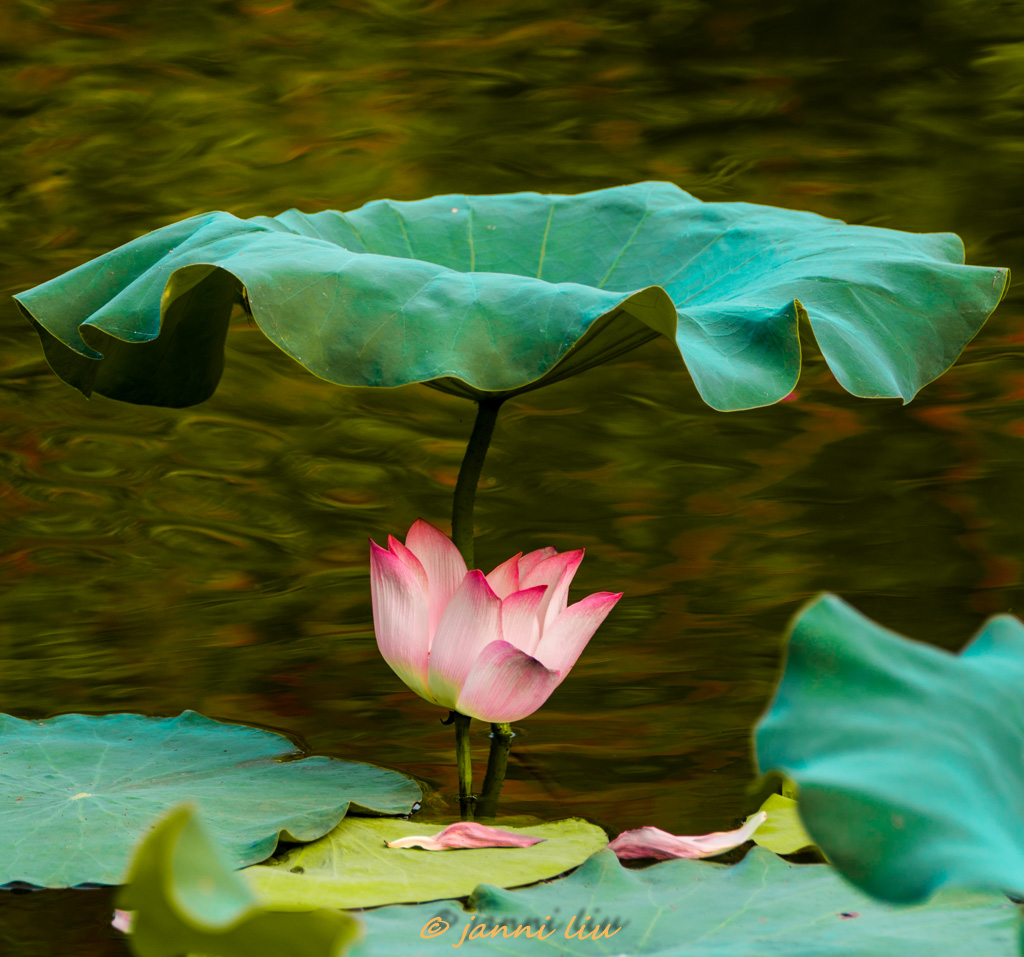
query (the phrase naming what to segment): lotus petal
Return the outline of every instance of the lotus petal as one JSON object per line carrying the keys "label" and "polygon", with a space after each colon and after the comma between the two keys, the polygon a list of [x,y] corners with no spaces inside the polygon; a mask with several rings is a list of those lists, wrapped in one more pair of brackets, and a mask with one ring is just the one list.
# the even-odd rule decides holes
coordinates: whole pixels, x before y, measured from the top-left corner
{"label": "lotus petal", "polygon": [[554,623],[545,629],[534,654],[547,667],[565,675],[574,665],[594,633],[622,596],[622,593],[601,592],[593,594],[569,607],[558,616]]}
{"label": "lotus petal", "polygon": [[520,589],[520,574],[518,564],[522,555],[521,551],[496,567],[486,576],[488,583],[499,598],[504,599]]}
{"label": "lotus petal", "polygon": [[547,668],[534,658],[505,641],[490,643],[474,663],[457,701],[457,711],[488,722],[510,722],[519,720],[537,710],[547,699],[564,676]]}
{"label": "lotus petal", "polygon": [[474,822],[456,822],[434,835],[404,837],[386,843],[389,848],[419,848],[431,851],[437,851],[455,849],[508,847],[512,848],[531,847],[547,839],[514,833]]}
{"label": "lotus petal", "polygon": [[699,836],[679,836],[670,834],[655,827],[644,827],[623,832],[610,843],[609,847],[621,860],[654,858],[660,860],[680,858],[695,859],[715,856],[745,843],[767,818],[767,812],[757,812],[747,823],[735,830],[726,832],[716,832]]}
{"label": "lotus petal", "polygon": [[557,554],[538,563],[522,580],[523,589],[541,585],[548,585],[548,591],[538,607],[538,617],[542,631],[566,608],[569,588],[586,552],[583,548]]}
{"label": "lotus petal", "polygon": [[540,638],[540,625],[537,614],[537,609],[548,587],[541,585],[517,592],[504,600],[501,607],[502,638],[529,655],[534,655]]}
{"label": "lotus petal", "polygon": [[443,612],[432,644],[428,668],[429,684],[433,698],[447,707],[455,708],[460,692],[474,662],[487,645],[501,640],[501,602],[491,589],[481,571],[471,570]]}
{"label": "lotus petal", "polygon": [[111,924],[114,928],[122,933],[127,934],[131,933],[134,920],[134,912],[120,909],[115,909],[113,918]]}
{"label": "lotus petal", "polygon": [[421,563],[426,573],[428,581],[428,626],[431,643],[442,614],[466,576],[467,568],[464,560],[453,542],[437,528],[421,519],[417,519],[410,528],[405,544]]}
{"label": "lotus petal", "polygon": [[[520,581],[521,583],[537,564],[545,560],[558,554],[556,549],[550,546],[546,546],[525,554],[520,558],[518,564]],[[520,587],[526,587],[521,584]]]}
{"label": "lotus petal", "polygon": [[426,699],[433,700],[428,686],[428,612],[427,597],[422,590],[419,577],[401,559],[370,541],[371,594],[374,624],[379,650],[389,665],[407,686]]}

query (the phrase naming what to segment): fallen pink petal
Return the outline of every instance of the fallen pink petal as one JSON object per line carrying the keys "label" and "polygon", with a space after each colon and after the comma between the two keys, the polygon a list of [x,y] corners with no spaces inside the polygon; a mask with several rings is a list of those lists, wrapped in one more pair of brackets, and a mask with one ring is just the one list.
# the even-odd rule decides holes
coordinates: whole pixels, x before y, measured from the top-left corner
{"label": "fallen pink petal", "polygon": [[114,928],[122,933],[131,934],[134,920],[134,912],[115,909],[113,919],[111,923]]}
{"label": "fallen pink petal", "polygon": [[386,844],[390,848],[419,848],[431,851],[476,848],[523,848],[533,846],[547,839],[518,834],[472,822],[456,822],[434,835],[405,837]]}
{"label": "fallen pink petal", "polygon": [[679,836],[670,834],[655,827],[644,827],[623,832],[610,843],[609,847],[622,860],[651,858],[661,860],[684,858],[695,859],[710,857],[726,852],[746,842],[767,818],[767,813],[762,810],[741,827],[733,831],[717,832],[699,836]]}

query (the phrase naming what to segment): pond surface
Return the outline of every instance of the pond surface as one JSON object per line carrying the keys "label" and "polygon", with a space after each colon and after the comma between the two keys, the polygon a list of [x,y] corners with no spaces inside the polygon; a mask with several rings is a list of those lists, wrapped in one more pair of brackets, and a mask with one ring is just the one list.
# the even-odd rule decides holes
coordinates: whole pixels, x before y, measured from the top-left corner
{"label": "pond surface", "polygon": [[[831,4],[800,0],[771,15],[745,3],[605,3],[568,7],[554,20],[543,3],[213,2],[204,5],[40,0],[0,11],[0,79],[4,109],[0,290],[24,290],[155,227],[215,207],[243,216],[358,206],[373,198],[413,199],[442,192],[579,191],[646,179],[669,179],[703,199],[763,202],[912,231],[959,231],[971,262],[1017,268],[1022,250],[1020,161],[1024,66],[1015,45],[1024,17],[994,2],[861,3],[844,14]],[[723,415],[704,406],[670,345],[652,343],[612,364],[505,404],[477,498],[477,559],[486,568],[539,545],[588,549],[572,595],[619,589],[626,594],[548,705],[518,725],[502,808],[543,818],[582,814],[613,830],[649,824],[686,834],[731,828],[745,812],[753,780],[750,730],[773,692],[788,619],[816,591],[833,590],[887,627],[956,650],[994,612],[1020,613],[1024,412],[1020,297],[1014,291],[953,369],[907,406],[846,395],[810,344],[797,394],[772,408]],[[287,731],[315,751],[401,768],[448,798],[457,793],[452,736],[439,711],[407,690],[380,658],[372,633],[366,539],[403,534],[418,515],[444,527],[474,405],[426,388],[342,389],[313,378],[237,315],[217,395],[199,407],[170,411],[81,398],[45,367],[35,335],[7,299],[0,310],[0,708],[23,718],[71,711],[175,714],[184,709]],[[119,954],[108,890],[0,896],[0,944],[5,955]],[[473,724],[477,780],[482,779],[488,728]]]}

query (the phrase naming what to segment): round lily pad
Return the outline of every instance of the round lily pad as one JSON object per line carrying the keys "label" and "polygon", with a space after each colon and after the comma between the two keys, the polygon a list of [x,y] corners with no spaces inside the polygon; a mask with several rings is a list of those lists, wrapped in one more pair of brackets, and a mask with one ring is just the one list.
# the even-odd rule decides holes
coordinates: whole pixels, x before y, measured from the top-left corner
{"label": "round lily pad", "polygon": [[607,846],[607,836],[602,829],[578,818],[520,828],[501,828],[514,833],[543,838],[543,842],[530,847],[473,848],[441,851],[386,847],[384,843],[415,835],[432,835],[444,830],[444,825],[386,819],[346,819],[326,837],[243,872],[267,908],[360,908],[392,903],[425,901],[466,896],[481,882],[504,887],[515,887],[554,877],[583,863],[589,857]]}
{"label": "round lily pad", "polygon": [[187,711],[174,718],[155,718],[132,714],[93,716],[70,714],[35,722],[0,714],[0,884],[18,881],[50,888],[86,883],[116,884],[123,882],[133,846],[163,813],[183,801],[193,801],[206,828],[225,851],[236,869],[265,859],[274,851],[280,834],[293,841],[313,841],[333,828],[351,809],[380,814],[407,814],[421,795],[417,784],[397,772],[325,756],[299,758],[292,742],[282,735],[248,726],[224,723]]}

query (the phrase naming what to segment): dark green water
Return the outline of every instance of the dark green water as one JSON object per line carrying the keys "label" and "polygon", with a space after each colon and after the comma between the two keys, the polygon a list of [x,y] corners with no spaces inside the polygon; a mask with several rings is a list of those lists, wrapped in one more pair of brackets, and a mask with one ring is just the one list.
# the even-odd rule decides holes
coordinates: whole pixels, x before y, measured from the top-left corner
{"label": "dark green water", "polygon": [[[0,6],[0,292],[22,290],[160,225],[216,207],[242,215],[355,207],[372,198],[413,199],[441,192],[578,191],[645,179],[670,179],[703,199],[765,202],[908,231],[959,231],[971,262],[1023,269],[1024,6],[991,0],[840,4],[797,0],[768,13],[762,4],[686,2],[589,4],[396,2],[35,2]],[[794,402],[729,416],[705,408],[667,344],[649,345],[612,365],[511,402],[503,409],[477,501],[478,559],[488,568],[522,548],[587,546],[574,597],[605,589],[627,593],[550,703],[518,726],[504,808],[547,818],[583,814],[615,830],[650,823],[681,834],[723,829],[738,821],[752,777],[750,731],[774,687],[786,621],[809,595],[831,589],[894,630],[955,650],[991,613],[1024,611],[1021,571],[1024,392],[1020,297],[1013,291],[955,368],[908,405],[849,397],[811,355]],[[124,710],[173,715],[185,708],[289,731],[318,751],[402,768],[450,796],[457,789],[450,731],[380,660],[371,629],[366,540],[404,532],[418,515],[444,526],[474,406],[428,389],[344,390],[314,379],[237,317],[218,394],[199,408],[165,411],[83,399],[48,372],[33,333],[7,300],[0,305],[0,709],[21,716]],[[6,955],[120,954],[105,892],[0,896],[0,949]],[[488,739],[476,724],[478,781]]]}

